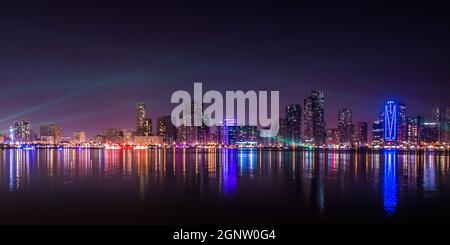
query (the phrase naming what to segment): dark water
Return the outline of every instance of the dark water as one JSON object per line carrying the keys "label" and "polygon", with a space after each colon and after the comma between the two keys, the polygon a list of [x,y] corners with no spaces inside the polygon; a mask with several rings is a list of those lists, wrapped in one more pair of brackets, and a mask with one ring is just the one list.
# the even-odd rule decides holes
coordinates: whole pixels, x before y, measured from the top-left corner
{"label": "dark water", "polygon": [[160,150],[37,150],[33,151],[11,150],[0,150],[0,223],[5,224],[243,224],[262,224],[383,223],[450,223],[450,174],[448,153],[416,153],[406,154],[389,151],[377,154],[362,153],[249,150]]}

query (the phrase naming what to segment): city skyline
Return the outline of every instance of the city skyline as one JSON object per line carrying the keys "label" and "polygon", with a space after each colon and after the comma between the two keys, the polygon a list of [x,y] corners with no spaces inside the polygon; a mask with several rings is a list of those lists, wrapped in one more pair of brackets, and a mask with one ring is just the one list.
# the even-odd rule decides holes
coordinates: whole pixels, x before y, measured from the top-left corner
{"label": "city skyline", "polygon": [[[135,108],[136,118],[135,130],[104,126],[102,133],[97,133],[87,138],[85,131],[79,130],[72,132],[70,137],[62,134],[62,126],[54,123],[39,125],[39,132],[33,129],[31,122],[26,120],[15,121],[10,127],[7,135],[1,135],[0,143],[9,142],[8,144],[24,143],[57,145],[61,143],[69,143],[73,146],[90,142],[95,144],[89,146],[113,145],[118,144],[123,146],[130,145],[141,146],[160,145],[198,145],[223,144],[229,146],[272,146],[286,146],[309,145],[333,147],[338,146],[349,148],[388,146],[418,146],[429,143],[440,145],[450,143],[449,131],[450,127],[450,107],[438,108],[432,108],[428,117],[419,116],[408,113],[407,106],[404,102],[389,100],[385,102],[384,108],[377,118],[373,119],[370,128],[368,122],[357,122],[353,121],[352,109],[342,108],[336,117],[338,128],[328,127],[324,117],[324,105],[325,97],[323,91],[313,91],[305,97],[303,111],[301,104],[290,104],[285,107],[285,111],[279,115],[279,126],[278,135],[269,137],[262,131],[267,128],[247,124],[238,126],[235,118],[227,118],[219,125],[208,127],[204,124],[200,126],[192,126],[182,125],[178,127],[172,124],[171,116],[164,116],[155,119],[156,125],[154,130],[152,126],[152,118],[148,117],[146,104],[142,102],[137,103]],[[191,102],[191,114],[194,113],[195,102]]]}

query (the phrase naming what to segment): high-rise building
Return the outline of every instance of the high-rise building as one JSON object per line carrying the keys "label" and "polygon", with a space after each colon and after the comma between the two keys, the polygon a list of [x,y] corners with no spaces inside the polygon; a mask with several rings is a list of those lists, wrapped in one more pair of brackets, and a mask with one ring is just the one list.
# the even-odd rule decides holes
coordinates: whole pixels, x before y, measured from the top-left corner
{"label": "high-rise building", "polygon": [[372,142],[374,145],[378,145],[383,143],[384,141],[384,124],[383,119],[377,119],[372,121]]}
{"label": "high-rise building", "polygon": [[144,121],[143,131],[141,135],[142,136],[152,136],[153,134],[153,132],[152,127],[153,129],[152,119],[148,118],[147,117]]}
{"label": "high-rise building", "polygon": [[398,127],[397,143],[402,144],[406,144],[408,140],[408,131],[407,120],[406,105],[403,103],[398,103],[398,116],[397,125],[398,123],[397,129]]}
{"label": "high-rise building", "polygon": [[397,143],[398,129],[398,115],[399,117],[398,108],[398,104],[393,101],[387,101],[385,105],[384,116],[384,142],[387,143]]}
{"label": "high-rise building", "polygon": [[445,127],[446,141],[449,145],[450,143],[450,107],[447,107],[446,110],[446,114]]}
{"label": "high-rise building", "polygon": [[328,146],[337,145],[341,144],[340,143],[340,136],[339,129],[337,128],[331,128],[327,130],[326,142]]}
{"label": "high-rise building", "polygon": [[419,145],[420,143],[420,134],[421,136],[420,130],[422,121],[421,117],[408,117],[408,144],[413,145]]}
{"label": "high-rise building", "polygon": [[75,131],[73,134],[73,141],[77,143],[85,143],[86,141],[86,133],[83,131]]}
{"label": "high-rise building", "polygon": [[222,132],[223,138],[223,143],[226,145],[236,145],[237,139],[237,124],[235,119],[224,119],[223,128],[222,126],[223,134]]}
{"label": "high-rise building", "polygon": [[277,136],[276,137],[276,142],[280,143],[278,144],[287,145],[292,144],[292,142],[289,137],[288,135],[289,133],[287,127],[287,120],[284,118],[280,118],[279,121],[279,131]]}
{"label": "high-rise building", "polygon": [[338,118],[338,125],[339,133],[340,137],[339,138],[342,145],[350,146],[352,142],[353,135],[352,128],[352,113],[350,109],[344,108],[339,111]]}
{"label": "high-rise building", "polygon": [[197,142],[204,145],[208,143],[209,143],[210,136],[210,132],[209,127],[208,127],[203,123],[202,122],[202,126],[197,127]]}
{"label": "high-rise building", "polygon": [[[207,143],[204,141],[208,141],[209,135],[209,128],[205,124],[202,118],[202,126],[195,126],[194,124],[195,114],[197,111],[201,112],[204,107],[200,103],[192,102],[189,108],[185,108],[191,112],[191,118],[190,122],[188,121],[183,122],[183,125],[178,128],[178,142],[184,143],[192,145],[197,144],[202,144]],[[202,117],[202,115],[197,115],[197,117]]]}
{"label": "high-rise building", "polygon": [[237,141],[242,142],[256,142],[258,138],[257,132],[258,134],[257,126],[238,126],[237,129]]}
{"label": "high-rise building", "polygon": [[109,144],[123,144],[124,142],[124,137],[123,132],[121,129],[113,128],[107,128],[109,129],[104,129],[103,135],[103,139],[104,143]]}
{"label": "high-rise building", "polygon": [[20,120],[15,122],[14,123],[14,131],[13,135],[14,141],[19,141],[21,142],[26,141],[30,141],[31,139],[31,132],[30,121]]}
{"label": "high-rise building", "polygon": [[358,147],[366,146],[368,142],[368,124],[365,122],[360,122],[356,124],[354,142]]}
{"label": "high-rise building", "polygon": [[446,115],[444,114],[444,110],[438,107],[434,108],[432,108],[431,111],[432,121],[430,122],[436,123],[438,124],[439,130],[439,137],[438,135],[439,140],[437,141],[442,142],[446,141],[445,127],[446,125],[445,119]]}
{"label": "high-rise building", "polygon": [[443,114],[442,115],[443,110],[442,112],[441,108],[437,107],[436,108],[432,108],[432,122],[439,123],[441,122]]}
{"label": "high-rise building", "polygon": [[421,127],[420,133],[421,137],[421,142],[428,143],[435,143],[439,142],[440,130],[440,124],[436,122],[432,121],[434,122],[425,122]]}
{"label": "high-rise building", "polygon": [[145,130],[146,118],[146,107],[145,103],[139,103],[137,106],[137,123],[136,134],[139,135],[144,135]]}
{"label": "high-rise building", "polygon": [[[302,114],[301,111],[301,106],[298,104],[291,104],[286,107],[285,121],[285,125],[280,125],[280,132],[285,139],[286,143],[290,145],[294,144],[297,145],[301,143],[301,126],[302,128],[301,121]],[[283,130],[282,126],[286,126]]]}
{"label": "high-rise building", "polygon": [[312,91],[311,94],[304,99],[304,139],[305,143],[309,144],[322,145],[325,143],[325,132],[324,109],[324,96],[322,91]]}
{"label": "high-rise building", "polygon": [[159,136],[163,138],[163,142],[167,144],[171,144],[176,141],[176,136],[177,131],[175,126],[173,125],[171,120],[171,116],[166,116],[159,118],[157,124],[157,136]]}
{"label": "high-rise building", "polygon": [[62,133],[61,132],[61,128],[59,125],[53,124],[49,124],[47,125],[42,125],[40,128],[40,134],[41,138],[49,138],[53,139],[50,142],[50,143],[55,144],[57,144],[61,142]]}
{"label": "high-rise building", "polygon": [[151,119],[146,117],[147,113],[146,111],[146,107],[145,103],[139,103],[137,106],[137,122],[136,135],[139,136],[152,136],[152,121]]}

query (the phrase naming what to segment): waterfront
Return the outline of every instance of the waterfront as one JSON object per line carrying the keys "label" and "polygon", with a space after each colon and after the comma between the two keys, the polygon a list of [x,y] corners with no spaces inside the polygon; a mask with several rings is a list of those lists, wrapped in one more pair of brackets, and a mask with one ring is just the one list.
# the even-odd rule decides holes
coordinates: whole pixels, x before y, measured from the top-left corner
{"label": "waterfront", "polygon": [[334,151],[286,151],[255,149],[172,149],[131,150],[74,149],[0,150],[0,223],[5,224],[231,224],[239,223],[254,224],[266,223],[289,224],[357,223],[449,223],[450,185],[449,153],[438,152],[402,153],[391,150],[378,153]]}

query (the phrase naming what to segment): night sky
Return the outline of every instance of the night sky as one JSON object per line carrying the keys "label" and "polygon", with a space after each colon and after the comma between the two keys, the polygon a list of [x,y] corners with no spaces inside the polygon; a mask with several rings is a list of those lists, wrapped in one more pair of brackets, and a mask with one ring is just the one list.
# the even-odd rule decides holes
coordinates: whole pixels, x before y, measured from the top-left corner
{"label": "night sky", "polygon": [[234,2],[161,3],[146,1],[66,1],[1,2],[0,11],[0,130],[4,132],[14,120],[23,119],[30,120],[34,128],[45,122],[62,124],[64,135],[70,135],[73,130],[85,130],[90,137],[108,126],[135,130],[135,106],[140,100],[147,103],[149,116],[155,121],[157,117],[171,113],[170,95],[178,89],[193,90],[193,82],[204,82],[204,90],[280,90],[282,108],[287,103],[302,103],[309,90],[324,90],[327,126],[336,126],[338,109],[346,107],[352,109],[354,121],[370,121],[377,116],[385,100],[392,99],[406,102],[409,114],[430,116],[432,107],[450,105],[450,12],[448,7],[437,2],[412,3],[407,1],[396,3],[373,1],[329,3],[289,3],[260,1],[250,2]]}

